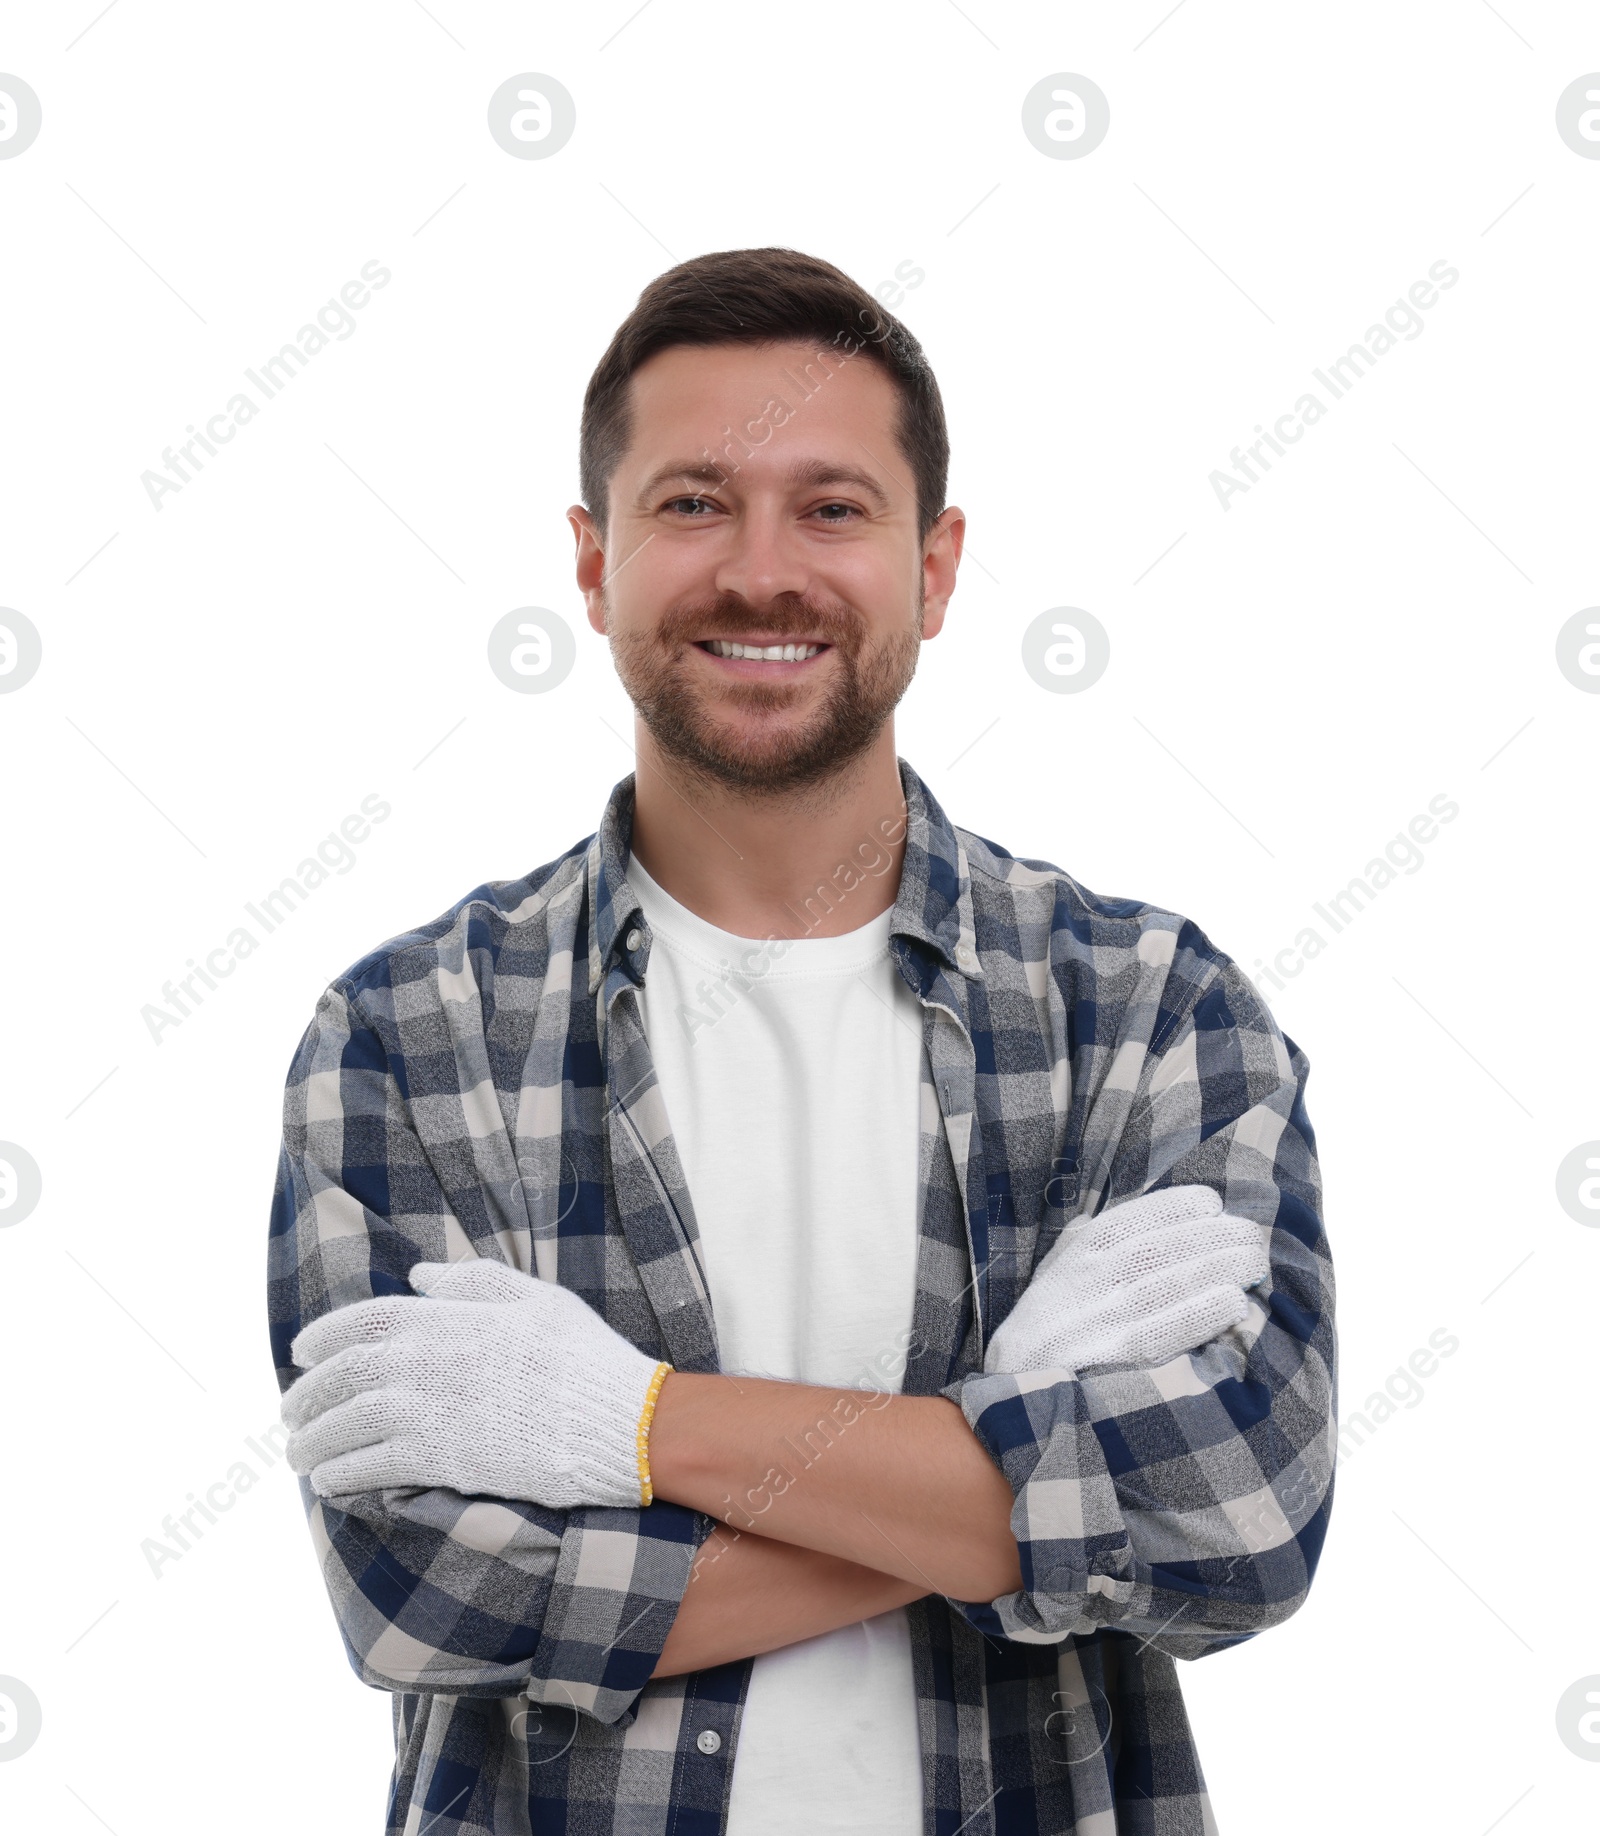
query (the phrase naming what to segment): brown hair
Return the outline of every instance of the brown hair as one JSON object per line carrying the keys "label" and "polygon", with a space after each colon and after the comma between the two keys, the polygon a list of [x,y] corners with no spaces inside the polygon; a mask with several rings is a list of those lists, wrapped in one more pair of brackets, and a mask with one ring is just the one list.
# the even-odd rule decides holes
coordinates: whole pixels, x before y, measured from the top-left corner
{"label": "brown hair", "polygon": [[684,262],[653,279],[617,331],[589,381],[583,401],[579,461],[581,498],[603,536],[606,528],[609,480],[632,440],[630,385],[631,375],[658,351],[677,345],[760,344],[817,338],[820,360],[865,355],[887,372],[902,401],[895,438],[914,478],[920,541],[945,506],[949,445],[941,396],[931,367],[916,337],[845,273],[826,261],[783,247],[716,251]]}

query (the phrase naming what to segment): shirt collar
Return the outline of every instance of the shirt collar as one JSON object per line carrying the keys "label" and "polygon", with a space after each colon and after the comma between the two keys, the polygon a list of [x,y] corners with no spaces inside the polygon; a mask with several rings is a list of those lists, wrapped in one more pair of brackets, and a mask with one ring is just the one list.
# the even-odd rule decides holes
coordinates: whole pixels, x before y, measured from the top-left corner
{"label": "shirt collar", "polygon": [[626,878],[634,810],[635,776],[631,773],[613,786],[600,825],[590,844],[586,867],[590,918],[589,931],[589,990],[592,996],[609,970],[626,959],[625,936],[639,911],[638,899]]}
{"label": "shirt collar", "polygon": [[975,980],[982,974],[976,947],[970,880],[966,852],[954,827],[926,785],[903,758],[898,763],[907,807],[907,832],[900,884],[890,932],[915,941],[939,957],[945,966]]}
{"label": "shirt collar", "polygon": [[[905,937],[937,957],[943,966],[971,979],[980,978],[967,857],[957,833],[929,789],[904,759],[897,761],[906,802],[907,825],[900,883],[891,919],[891,936]],[[610,970],[628,963],[627,936],[641,916],[639,901],[626,876],[634,811],[635,778],[631,773],[614,786],[587,855],[586,869],[589,904],[589,990],[592,995]]]}

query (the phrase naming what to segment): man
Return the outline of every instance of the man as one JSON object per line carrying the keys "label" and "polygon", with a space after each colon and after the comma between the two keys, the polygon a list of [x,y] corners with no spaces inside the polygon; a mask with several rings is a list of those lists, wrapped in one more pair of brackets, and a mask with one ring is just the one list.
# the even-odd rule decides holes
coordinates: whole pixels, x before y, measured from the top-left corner
{"label": "man", "polygon": [[357,1675],[395,1698],[391,1832],[610,1831],[630,1836],[1194,1832],[1214,1829],[1173,1662],[1222,1649],[1288,1617],[1307,1594],[1328,1520],[1334,1435],[1333,1291],[1301,1054],[1232,961],[1181,915],[1093,892],[953,825],[895,748],[892,712],[947,613],[965,522],[944,500],[947,443],[937,386],[915,339],[833,266],[772,248],[687,261],[646,288],[588,385],[575,528],[578,582],[637,712],[637,773],[616,786],[596,835],[518,881],[482,885],[438,918],[377,948],[328,987],[291,1066],[272,1230],[271,1323],[291,1448],[334,1607]]}

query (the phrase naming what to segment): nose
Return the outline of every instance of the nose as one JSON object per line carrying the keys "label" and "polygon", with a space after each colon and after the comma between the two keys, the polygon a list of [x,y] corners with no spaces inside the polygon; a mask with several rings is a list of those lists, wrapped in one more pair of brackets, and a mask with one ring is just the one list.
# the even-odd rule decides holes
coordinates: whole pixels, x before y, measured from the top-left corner
{"label": "nose", "polygon": [[780,509],[748,505],[733,524],[726,543],[717,557],[714,583],[719,592],[742,598],[748,605],[761,606],[781,596],[804,597],[812,582],[811,566],[803,545]]}

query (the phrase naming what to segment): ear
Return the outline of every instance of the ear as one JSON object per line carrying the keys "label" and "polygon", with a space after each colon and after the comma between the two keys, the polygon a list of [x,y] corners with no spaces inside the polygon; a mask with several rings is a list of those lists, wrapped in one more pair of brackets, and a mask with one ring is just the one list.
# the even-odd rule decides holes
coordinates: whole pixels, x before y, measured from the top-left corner
{"label": "ear", "polygon": [[966,522],[963,511],[954,506],[950,506],[941,512],[924,541],[922,562],[924,599],[922,628],[924,640],[936,636],[942,628],[949,600],[955,590],[957,571],[964,541]]}
{"label": "ear", "polygon": [[569,507],[567,518],[575,537],[575,567],[577,584],[585,599],[586,615],[592,628],[601,635],[606,634],[606,612],[603,586],[606,566],[606,543],[588,510],[579,503]]}

